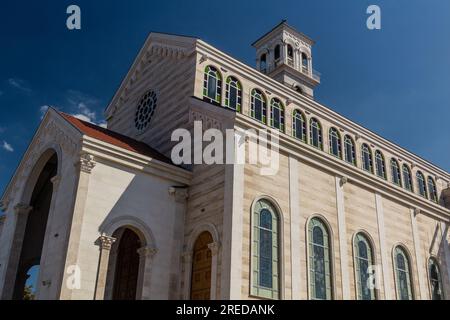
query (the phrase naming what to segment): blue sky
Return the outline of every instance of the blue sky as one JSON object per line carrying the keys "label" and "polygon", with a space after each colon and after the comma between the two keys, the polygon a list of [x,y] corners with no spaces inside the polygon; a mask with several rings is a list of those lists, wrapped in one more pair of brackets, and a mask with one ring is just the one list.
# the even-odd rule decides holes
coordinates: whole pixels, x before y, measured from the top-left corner
{"label": "blue sky", "polygon": [[[41,120],[43,106],[51,105],[70,113],[82,115],[97,123],[102,123],[104,109],[117,88],[149,32],[158,31],[197,36],[253,67],[255,58],[251,43],[283,19],[288,19],[288,23],[317,41],[313,52],[314,68],[322,73],[322,82],[316,91],[316,100],[450,172],[450,1],[444,0],[371,0],[335,1],[329,0],[261,1],[131,1],[81,0],[29,1],[17,0],[0,3],[0,36],[2,43],[0,54],[0,192],[5,188]],[[80,5],[82,13],[82,31],[70,31],[65,28],[66,8],[71,4]],[[366,27],[366,8],[371,4],[380,5],[382,15],[382,30],[370,32]]]}

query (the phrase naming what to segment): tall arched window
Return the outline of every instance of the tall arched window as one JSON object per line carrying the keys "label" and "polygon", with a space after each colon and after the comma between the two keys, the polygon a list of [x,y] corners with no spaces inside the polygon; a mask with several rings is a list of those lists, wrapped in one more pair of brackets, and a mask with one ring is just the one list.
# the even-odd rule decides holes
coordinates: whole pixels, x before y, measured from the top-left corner
{"label": "tall arched window", "polygon": [[321,149],[323,148],[322,135],[322,131],[321,126],[317,119],[313,118],[311,118],[310,123],[310,143],[315,147]]}
{"label": "tall arched window", "polygon": [[210,102],[217,104],[221,104],[221,98],[222,78],[220,73],[215,67],[211,66],[207,66],[205,69],[204,78],[204,84],[203,93],[204,99]]}
{"label": "tall arched window", "polygon": [[329,139],[330,147],[329,145],[330,151],[329,149],[330,153],[331,154],[337,157],[342,158],[341,144],[341,140],[340,135],[337,129],[333,127],[329,129]]}
{"label": "tall arched window", "polygon": [[421,171],[417,171],[416,175],[417,183],[418,190],[420,195],[426,198],[427,198],[427,189],[424,176]]}
{"label": "tall arched window", "polygon": [[274,51],[274,58],[275,60],[279,60],[281,55],[280,51],[281,51],[280,45],[279,44],[275,46]]}
{"label": "tall arched window", "polygon": [[279,274],[280,267],[279,264],[279,215],[273,205],[268,200],[259,200],[254,204],[252,223],[253,227],[252,244],[253,259],[252,260],[252,294],[261,297],[276,299],[280,298],[279,285],[280,287]]}
{"label": "tall arched window", "polygon": [[297,109],[295,109],[293,113],[293,131],[294,137],[301,140],[304,142],[308,141],[307,140],[307,129],[306,120],[302,112]]}
{"label": "tall arched window", "polygon": [[375,154],[376,172],[377,176],[382,178],[385,179],[386,179],[386,175],[385,162],[384,157],[380,150],[376,150]]}
{"label": "tall arched window", "polygon": [[358,300],[376,300],[375,292],[375,288],[369,286],[371,273],[370,275],[369,271],[369,267],[374,265],[373,261],[373,250],[370,242],[366,236],[362,233],[358,233],[354,239],[354,260],[357,292],[357,296]]}
{"label": "tall arched window", "polygon": [[396,159],[392,158],[391,161],[391,170],[392,182],[397,185],[400,186],[401,186],[401,178],[400,167]]}
{"label": "tall arched window", "polygon": [[332,293],[331,275],[332,273],[331,260],[330,239],[329,232],[323,221],[318,218],[312,218],[309,223],[308,228],[308,233],[309,267],[309,293],[311,299],[330,300],[333,298]]}
{"label": "tall arched window", "polygon": [[438,263],[435,258],[434,259],[433,257],[429,259],[428,264],[429,279],[430,283],[431,297],[432,300],[443,300],[444,298],[443,288],[442,284],[442,280],[440,270]]}
{"label": "tall arched window", "polygon": [[293,67],[294,65],[294,60],[293,62],[294,54],[293,48],[289,43],[287,46],[287,60],[289,65]]}
{"label": "tall arched window", "polygon": [[241,112],[242,98],[242,87],[239,81],[235,78],[231,76],[227,78],[226,84],[226,88],[225,105],[230,108],[239,112]]}
{"label": "tall arched window", "polygon": [[356,165],[356,157],[355,144],[353,140],[349,135],[345,135],[344,140],[345,156],[345,160],[350,163],[354,165]]}
{"label": "tall arched window", "polygon": [[413,191],[413,187],[412,180],[411,172],[409,168],[406,164],[403,164],[402,169],[403,175],[404,187],[406,190]]}
{"label": "tall arched window", "polygon": [[271,121],[271,126],[283,132],[284,132],[284,107],[282,103],[279,99],[275,98],[274,97],[271,101],[271,116],[270,123]]}
{"label": "tall arched window", "polygon": [[438,201],[437,191],[435,182],[433,178],[429,176],[427,179],[428,185],[428,189],[430,200],[431,200],[437,203]]}
{"label": "tall arched window", "polygon": [[266,54],[262,54],[260,58],[260,71],[264,73],[268,72],[267,71],[267,56]]}
{"label": "tall arched window", "polygon": [[266,101],[264,94],[259,90],[258,89],[254,89],[252,90],[251,101],[251,116],[255,119],[261,122],[266,123],[267,112]]}
{"label": "tall arched window", "polygon": [[401,246],[397,246],[394,251],[394,263],[396,283],[397,296],[398,300],[413,300],[413,291],[412,291],[410,263],[407,255],[405,250]]}
{"label": "tall arched window", "polygon": [[307,71],[308,69],[308,57],[303,51],[301,55],[302,61],[302,66],[303,70]]}
{"label": "tall arched window", "polygon": [[362,146],[361,151],[362,165],[363,169],[372,173],[373,173],[373,164],[372,153],[370,147],[366,144],[364,143]]}

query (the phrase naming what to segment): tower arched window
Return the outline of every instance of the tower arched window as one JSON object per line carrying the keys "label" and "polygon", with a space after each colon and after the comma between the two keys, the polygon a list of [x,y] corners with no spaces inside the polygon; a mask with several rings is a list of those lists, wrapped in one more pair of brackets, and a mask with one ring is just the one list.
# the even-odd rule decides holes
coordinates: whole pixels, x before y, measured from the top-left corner
{"label": "tower arched window", "polygon": [[261,297],[275,299],[279,298],[280,277],[279,276],[280,265],[279,264],[280,254],[279,250],[280,246],[279,239],[279,214],[273,205],[268,201],[263,199],[255,203],[252,215],[252,253],[253,257],[252,262],[252,294]]}
{"label": "tower arched window", "polygon": [[337,129],[333,127],[329,129],[329,139],[330,147],[329,145],[330,151],[329,149],[330,153],[331,154],[339,158],[342,158],[341,144],[341,140],[340,135]]}
{"label": "tower arched window", "polygon": [[345,158],[346,161],[351,164],[356,165],[356,157],[355,144],[353,140],[349,135],[345,135],[344,138]]}
{"label": "tower arched window", "polygon": [[324,222],[318,218],[312,218],[308,225],[308,237],[309,281],[309,294],[311,299],[325,300],[329,300],[333,299],[332,290],[332,272],[330,242],[330,234]]}
{"label": "tower arched window", "polygon": [[289,43],[287,46],[287,54],[288,58],[293,59],[293,48]]}
{"label": "tower arched window", "polygon": [[369,268],[374,265],[373,249],[369,240],[366,235],[362,233],[358,233],[354,239],[354,260],[357,291],[357,296],[358,300],[376,300],[375,289],[370,285],[371,283],[370,279],[371,275]]}
{"label": "tower arched window", "polygon": [[267,71],[267,56],[265,53],[261,55],[260,60],[260,71],[264,73],[268,72]]}
{"label": "tower arched window", "polygon": [[412,192],[413,191],[413,187],[412,178],[411,172],[409,168],[406,164],[403,164],[402,168],[403,176],[404,188],[407,190]]}
{"label": "tower arched window", "polygon": [[435,182],[433,178],[429,176],[427,179],[428,185],[428,189],[430,200],[437,203],[438,201],[437,191]]}
{"label": "tower arched window", "polygon": [[228,77],[226,82],[225,105],[230,108],[239,112],[241,112],[242,100],[242,87],[240,82],[234,77],[230,76],[231,77]]}
{"label": "tower arched window", "polygon": [[266,123],[267,119],[267,112],[266,99],[264,95],[261,91],[257,89],[253,89],[252,91],[251,100],[251,116],[255,119],[261,122]]}
{"label": "tower arched window", "polygon": [[424,176],[421,171],[417,171],[416,176],[418,191],[420,195],[426,198],[428,198],[427,195],[427,188]]}
{"label": "tower arched window", "polygon": [[204,99],[208,101],[216,104],[220,104],[221,102],[222,78],[220,73],[215,67],[211,66],[206,66],[204,74],[204,80],[203,95]]}
{"label": "tower arched window", "polygon": [[303,70],[307,71],[308,69],[308,57],[306,53],[302,52],[301,55],[302,62],[302,66]]}
{"label": "tower arched window", "polygon": [[386,179],[386,175],[385,162],[384,157],[380,150],[378,150],[375,152],[375,156],[376,172],[377,176],[382,178],[385,179]]}
{"label": "tower arched window", "polygon": [[322,131],[321,126],[317,119],[313,118],[311,118],[310,123],[310,141],[311,145],[322,150],[323,146]]}
{"label": "tower arched window", "polygon": [[396,286],[397,296],[398,300],[413,300],[413,294],[411,280],[411,271],[410,262],[405,250],[401,246],[397,246],[394,251],[394,266],[395,270]]}
{"label": "tower arched window", "polygon": [[397,185],[399,186],[403,185],[401,183],[401,176],[400,167],[396,159],[392,158],[391,161],[391,170],[392,182]]}
{"label": "tower arched window", "polygon": [[297,109],[295,109],[293,113],[293,133],[295,138],[299,139],[304,142],[308,141],[307,140],[307,127],[306,120],[302,112]]}
{"label": "tower arched window", "polygon": [[432,258],[429,259],[428,264],[429,281],[430,283],[431,299],[434,300],[444,300],[444,295],[443,291],[442,280],[439,265],[436,259],[432,257]]}
{"label": "tower arched window", "polygon": [[281,48],[279,44],[275,46],[274,51],[274,58],[276,61],[280,59],[281,53]]}
{"label": "tower arched window", "polygon": [[[363,169],[372,173],[373,173],[373,164],[372,153],[370,147],[366,144],[364,143],[362,146],[361,151],[362,165]],[[384,160],[383,163],[384,165]]]}
{"label": "tower arched window", "polygon": [[284,132],[284,107],[282,103],[279,99],[275,98],[274,97],[271,101],[271,117],[270,121],[272,127]]}

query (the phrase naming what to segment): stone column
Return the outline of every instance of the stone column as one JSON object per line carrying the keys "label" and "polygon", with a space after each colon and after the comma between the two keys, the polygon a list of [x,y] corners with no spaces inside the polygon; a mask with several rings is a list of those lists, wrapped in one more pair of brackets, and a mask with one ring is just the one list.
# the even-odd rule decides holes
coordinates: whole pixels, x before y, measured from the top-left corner
{"label": "stone column", "polygon": [[18,270],[23,241],[27,222],[29,213],[31,212],[33,208],[27,204],[19,203],[14,208],[14,233],[10,250],[5,277],[5,282],[3,287],[3,291],[1,299],[8,300],[13,299],[14,286]]}
{"label": "stone column", "polygon": [[347,184],[347,178],[343,177],[335,176],[336,195],[336,199],[338,220],[338,233],[340,253],[340,261],[342,284],[342,300],[350,300],[350,294],[349,265],[348,259],[349,253],[347,243],[346,223],[344,201],[344,192],[343,187],[346,182]]}
{"label": "stone column", "polygon": [[192,252],[184,252],[182,256],[183,263],[184,267],[184,280],[183,291],[183,295],[181,298],[185,300],[189,300],[190,298],[191,281],[192,265],[192,260],[193,256]]}
{"label": "stone column", "polygon": [[218,261],[218,254],[220,246],[219,242],[215,242],[208,244],[208,247],[211,251],[212,258],[211,269],[211,284],[210,299],[212,300],[216,300],[217,294],[217,281]]}
{"label": "stone column", "polygon": [[100,247],[100,256],[98,265],[96,286],[95,291],[94,300],[104,300],[105,294],[106,282],[108,270],[109,260],[111,248],[113,244],[116,240],[116,238],[111,237],[103,235],[98,238],[98,243]]}
{"label": "stone column", "polygon": [[419,231],[416,216],[420,213],[420,209],[410,208],[411,225],[413,238],[414,249],[416,261],[417,272],[419,287],[419,291],[416,296],[416,299],[421,300],[426,300],[427,290],[426,284],[425,280],[427,276],[427,272],[424,268],[423,258],[422,255],[421,248]]}
{"label": "stone column", "polygon": [[149,300],[151,297],[151,278],[152,274],[151,271],[154,257],[157,253],[157,249],[150,247],[144,247],[137,250],[140,258],[139,263],[139,269],[137,289],[136,298],[139,300]]}
{"label": "stone column", "polygon": [[[383,285],[384,289],[384,300],[391,300],[392,298],[391,285],[389,273],[388,263],[389,255],[388,250],[386,243],[385,227],[384,218],[384,212],[382,200],[382,196],[375,192],[375,200],[377,219],[378,231],[380,252],[381,260]],[[381,287],[376,289],[381,290]]]}
{"label": "stone column", "polygon": [[186,204],[188,197],[188,190],[184,187],[170,187],[168,191],[170,196],[172,196],[175,203],[173,234],[172,238],[174,243],[171,247],[171,259],[170,282],[169,294],[168,298],[171,300],[179,299],[181,292],[181,285],[182,263],[181,257],[183,250],[185,220]]}

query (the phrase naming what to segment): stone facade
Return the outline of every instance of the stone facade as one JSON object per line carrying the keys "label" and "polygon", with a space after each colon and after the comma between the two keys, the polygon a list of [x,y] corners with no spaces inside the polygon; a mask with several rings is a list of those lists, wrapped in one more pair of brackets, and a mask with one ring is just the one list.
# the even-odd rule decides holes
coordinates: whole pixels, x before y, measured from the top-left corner
{"label": "stone facade", "polygon": [[[320,81],[312,72],[312,40],[283,23],[255,42],[258,57],[267,52],[270,71],[265,74],[243,64],[199,39],[154,33],[150,35],[105,112],[109,130],[96,129],[99,133],[96,137],[79,129],[54,109],[48,111],[2,198],[2,215],[0,219],[0,292],[2,300],[13,298],[28,216],[33,213],[34,190],[41,178],[43,168],[53,155],[57,157],[57,174],[51,178],[52,194],[40,257],[37,290],[37,299],[113,299],[116,293],[121,238],[126,227],[139,237],[136,299],[190,299],[193,284],[192,274],[197,237],[204,232],[210,233],[210,299],[257,299],[262,297],[252,294],[254,264],[252,214],[256,202],[262,198],[271,202],[278,212],[279,226],[278,294],[280,299],[311,299],[309,267],[308,224],[315,216],[326,222],[330,235],[331,292],[334,299],[358,299],[353,238],[362,231],[372,243],[374,264],[380,266],[377,299],[397,299],[394,248],[399,244],[406,250],[410,263],[410,280],[414,299],[431,299],[429,259],[435,258],[440,268],[443,296],[450,299],[449,198],[450,174],[349,120],[313,100],[313,89]],[[259,164],[226,164],[177,166],[103,138],[117,133],[150,146],[169,158],[175,142],[171,141],[171,133],[179,127],[194,132],[194,121],[203,121],[204,128],[244,130],[265,129],[267,125],[251,118],[252,91],[255,87],[263,91],[270,111],[270,100],[276,96],[284,105],[284,129],[279,135],[279,169],[275,175],[261,175]],[[228,76],[236,77],[241,85],[242,97],[240,113],[226,107],[225,93],[221,94],[218,106],[204,100],[205,69],[211,65],[221,74],[223,93]],[[307,123],[314,117],[321,123],[323,146],[320,150],[294,137],[292,117],[294,110],[301,111]],[[347,134],[355,141],[356,166],[330,154],[329,128],[337,128],[342,138]],[[137,104],[149,89],[159,98],[148,130],[137,130],[134,124]],[[363,169],[360,156],[363,143],[383,153],[387,180]],[[389,161],[392,157],[411,169],[414,193],[392,183]],[[416,174],[419,170],[436,183],[437,202],[419,195]],[[281,62],[276,66],[270,64],[274,46],[282,43]],[[308,74],[302,74],[302,51],[308,56]],[[293,66],[287,56],[288,43],[294,47]],[[294,85],[303,87],[302,94]],[[271,123],[269,110],[266,123]]]}

